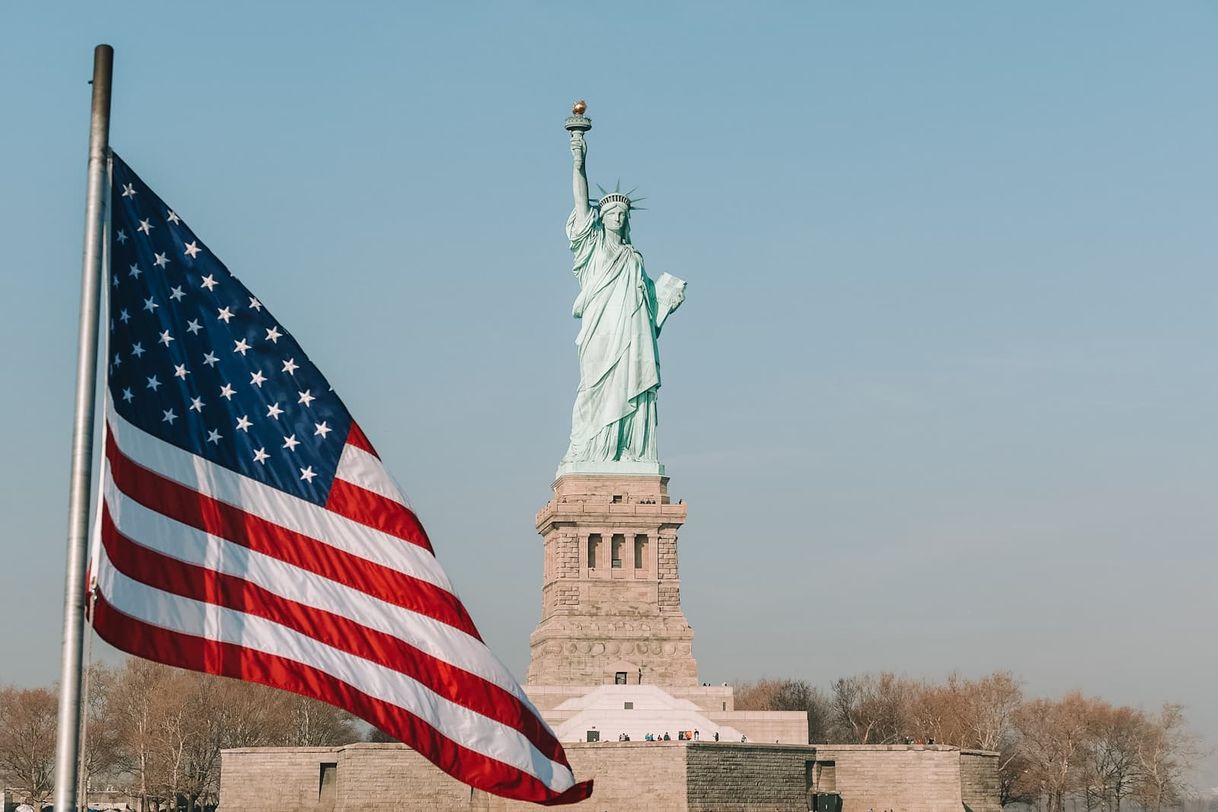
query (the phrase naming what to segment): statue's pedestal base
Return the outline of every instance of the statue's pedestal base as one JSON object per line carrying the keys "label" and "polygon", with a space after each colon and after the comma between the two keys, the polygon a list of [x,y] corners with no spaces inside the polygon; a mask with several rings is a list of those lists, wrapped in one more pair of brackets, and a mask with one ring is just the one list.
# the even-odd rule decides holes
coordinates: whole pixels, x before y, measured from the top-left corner
{"label": "statue's pedestal base", "polygon": [[576,475],[587,474],[606,476],[655,476],[664,477],[665,469],[661,463],[655,462],[634,462],[612,461],[610,462],[565,462],[560,464],[556,473],[556,480],[570,474]]}
{"label": "statue's pedestal base", "polygon": [[527,682],[532,685],[599,685],[620,682],[666,686],[698,686],[696,663],[692,655],[693,632],[681,610],[676,548],[678,530],[686,519],[686,505],[670,503],[667,491],[667,478],[655,473],[569,473],[561,474],[554,485],[554,497],[537,516],[536,527],[544,542],[542,619],[530,638],[531,658]]}

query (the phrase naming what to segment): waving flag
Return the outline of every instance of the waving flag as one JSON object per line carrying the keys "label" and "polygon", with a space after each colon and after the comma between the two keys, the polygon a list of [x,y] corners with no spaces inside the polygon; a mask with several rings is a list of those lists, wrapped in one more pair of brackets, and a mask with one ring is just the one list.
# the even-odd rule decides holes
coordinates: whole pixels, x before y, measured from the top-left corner
{"label": "waving flag", "polygon": [[414,748],[454,777],[489,793],[542,803],[569,803],[589,797],[592,782],[577,783],[560,744],[508,670],[488,650],[433,553],[429,539],[360,428],[292,336],[125,163],[113,155],[112,171],[104,490],[96,552],[93,624],[103,638],[127,652],[180,667],[257,682],[325,701],[350,711]]}

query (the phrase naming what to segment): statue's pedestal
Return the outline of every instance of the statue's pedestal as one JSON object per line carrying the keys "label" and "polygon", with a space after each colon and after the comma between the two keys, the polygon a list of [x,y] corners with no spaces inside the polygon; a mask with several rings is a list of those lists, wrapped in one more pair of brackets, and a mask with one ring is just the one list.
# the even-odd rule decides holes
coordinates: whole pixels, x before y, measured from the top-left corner
{"label": "statue's pedestal", "polygon": [[696,664],[692,654],[693,633],[681,609],[677,557],[677,532],[686,519],[686,505],[669,502],[666,476],[642,473],[568,473],[562,473],[554,484],[554,497],[537,515],[536,526],[545,546],[541,622],[530,637],[531,657],[527,684],[551,686],[592,686],[620,682],[678,687],[698,685]]}
{"label": "statue's pedestal", "polygon": [[565,462],[560,464],[557,470],[556,480],[568,475],[591,475],[615,477],[626,476],[642,476],[665,477],[665,469],[662,463],[655,462],[632,462],[617,461],[613,462],[586,463],[580,462],[569,463]]}

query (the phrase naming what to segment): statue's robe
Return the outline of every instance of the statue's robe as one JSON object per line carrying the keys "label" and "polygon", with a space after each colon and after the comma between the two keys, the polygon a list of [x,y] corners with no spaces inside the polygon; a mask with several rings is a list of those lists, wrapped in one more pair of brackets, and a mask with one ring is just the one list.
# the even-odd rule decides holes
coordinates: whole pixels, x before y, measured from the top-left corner
{"label": "statue's robe", "polygon": [[573,316],[582,320],[577,341],[581,379],[573,409],[571,441],[563,462],[656,461],[656,392],[661,384],[656,323],[657,303],[654,283],[644,270],[642,255],[629,244],[609,245],[598,207],[592,206],[586,218],[576,209],[565,225],[574,257],[573,270],[581,289],[573,307]]}

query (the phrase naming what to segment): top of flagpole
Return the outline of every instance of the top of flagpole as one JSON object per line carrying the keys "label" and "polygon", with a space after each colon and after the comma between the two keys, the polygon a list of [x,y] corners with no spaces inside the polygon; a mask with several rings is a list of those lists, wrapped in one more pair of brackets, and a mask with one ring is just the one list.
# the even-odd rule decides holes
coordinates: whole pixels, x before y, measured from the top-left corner
{"label": "top of flagpole", "polygon": [[71,453],[63,633],[56,751],[54,809],[76,810],[76,798],[80,740],[82,655],[85,626],[87,540],[88,536],[95,413],[100,281],[102,273],[107,189],[107,166],[113,59],[113,47],[100,43],[94,50],[90,128],[87,171],[85,224],[74,420]]}

